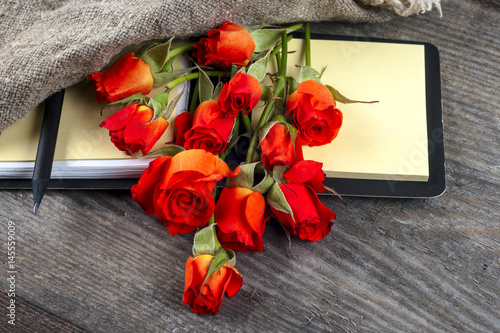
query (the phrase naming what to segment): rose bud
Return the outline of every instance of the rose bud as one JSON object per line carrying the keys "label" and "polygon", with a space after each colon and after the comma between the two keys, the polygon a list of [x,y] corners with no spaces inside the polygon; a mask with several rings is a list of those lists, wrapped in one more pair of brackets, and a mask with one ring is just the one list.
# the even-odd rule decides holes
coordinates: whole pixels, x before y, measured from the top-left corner
{"label": "rose bud", "polygon": [[317,81],[311,80],[300,83],[297,89],[289,97],[286,104],[287,114],[291,113],[294,124],[297,126],[302,143],[311,146],[320,146],[332,142],[337,135],[342,124],[343,115],[341,111],[335,107],[335,101],[329,89]]}
{"label": "rose bud", "polygon": [[193,312],[199,315],[208,313],[215,314],[219,311],[224,293],[229,297],[233,296],[238,292],[242,285],[243,280],[237,269],[228,263],[224,264],[219,270],[213,273],[206,280],[210,265],[214,257],[208,254],[203,254],[194,258],[189,256],[186,264],[185,273],[185,284],[183,296],[183,303],[190,306]]}
{"label": "rose bud", "polygon": [[284,165],[291,166],[303,159],[302,146],[298,139],[295,141],[295,147],[289,130],[286,124],[278,122],[273,125],[267,132],[264,137],[260,137],[260,145],[262,152],[262,161],[266,169],[271,170],[278,165]]}
{"label": "rose bud", "polygon": [[260,100],[262,90],[260,84],[257,79],[250,75],[240,72],[238,72],[230,81],[223,86],[218,101],[221,107],[222,111],[230,117],[236,117],[240,111],[246,110],[244,114],[248,114]]}
{"label": "rose bud", "polygon": [[325,179],[325,174],[322,169],[323,163],[318,162],[310,160],[306,160],[304,161],[300,161],[293,165],[289,170],[284,173],[284,177],[287,182],[296,183],[300,183],[310,185],[315,191],[319,193],[324,193],[325,189],[323,182]]}
{"label": "rose bud", "polygon": [[240,25],[228,21],[223,23],[216,29],[208,31],[208,38],[202,38],[198,43],[194,45],[195,50],[193,54],[200,66],[211,65],[215,66],[227,71],[234,65],[238,67],[242,67],[247,65],[255,48],[255,43],[250,33]]}
{"label": "rose bud", "polygon": [[314,190],[309,185],[290,183],[278,185],[293,213],[293,219],[289,214],[270,206],[271,211],[278,221],[287,228],[291,235],[296,236],[304,240],[316,241],[325,237],[330,231],[333,223],[330,221],[336,217],[335,213],[322,204]]}
{"label": "rose bud", "polygon": [[217,101],[213,100],[209,100],[201,103],[196,109],[193,121],[192,127],[185,133],[184,138],[185,139],[184,146],[187,149],[202,149],[215,155],[222,153],[226,149],[228,140],[231,134],[234,124],[234,118],[224,117]]}
{"label": "rose bud", "polygon": [[221,192],[215,208],[215,218],[218,228],[217,237],[223,247],[236,251],[254,251],[259,252],[263,251],[263,245],[262,236],[264,232],[265,225],[270,216],[266,212],[266,203],[264,197],[259,193],[243,187],[236,187],[232,188],[224,188]]}
{"label": "rose bud", "polygon": [[117,112],[103,121],[100,126],[109,130],[109,134],[113,143],[119,150],[124,151],[129,155],[140,150],[143,155],[147,154],[163,134],[168,127],[168,123],[164,118],[160,118],[150,123],[154,115],[154,111],[148,107],[140,104],[131,104]]}
{"label": "rose bud", "polygon": [[153,87],[153,77],[150,71],[150,66],[138,58],[134,57],[134,53],[128,53],[121,57],[109,68],[100,72],[87,76],[94,82],[96,94],[96,99],[98,103],[113,102],[131,96],[137,93],[141,93],[145,95],[149,94]]}
{"label": "rose bud", "polygon": [[134,185],[131,189],[133,199],[138,203],[147,215],[156,215],[165,225],[171,235],[184,234],[194,231],[198,227],[205,226],[214,213],[215,204],[212,193],[217,181],[224,177],[235,176],[224,161],[210,153],[197,149],[183,151],[172,157],[168,156],[159,157],[152,161],[139,179],[138,184]]}

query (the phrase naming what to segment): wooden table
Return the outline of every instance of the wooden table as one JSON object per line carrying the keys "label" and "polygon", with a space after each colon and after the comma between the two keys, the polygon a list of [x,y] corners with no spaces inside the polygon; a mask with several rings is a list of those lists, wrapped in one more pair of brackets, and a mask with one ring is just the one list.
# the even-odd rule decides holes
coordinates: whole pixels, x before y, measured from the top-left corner
{"label": "wooden table", "polygon": [[[435,12],[381,24],[320,23],[311,25],[314,32],[432,42],[439,48],[441,57],[445,142],[447,191],[441,197],[427,200],[362,198],[347,197],[347,209],[334,197],[324,197],[322,201],[338,214],[331,234],[321,241],[314,243],[293,239],[290,259],[287,240],[277,223],[269,224],[266,231],[264,253],[239,253],[237,266],[244,278],[244,286],[234,298],[225,300],[217,316],[197,316],[182,304],[185,262],[191,251],[192,235],[170,237],[164,226],[156,218],[144,215],[127,191],[48,191],[37,216],[32,213],[32,197],[30,191],[0,191],[0,225],[2,260],[6,262],[8,222],[15,224],[16,238],[16,320],[18,331],[31,332],[156,332],[419,332],[492,332],[500,330],[500,228],[499,109],[500,7],[496,1],[444,1],[442,18]],[[0,283],[2,290],[0,332],[11,329],[6,316],[8,282],[5,276],[9,267],[3,265]]]}

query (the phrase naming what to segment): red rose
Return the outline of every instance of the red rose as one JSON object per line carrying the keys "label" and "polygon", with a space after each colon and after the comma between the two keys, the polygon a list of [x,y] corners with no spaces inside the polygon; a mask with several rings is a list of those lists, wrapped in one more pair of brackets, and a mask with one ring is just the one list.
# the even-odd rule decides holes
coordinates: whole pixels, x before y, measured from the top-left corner
{"label": "red rose", "polygon": [[155,214],[165,225],[172,236],[178,234],[184,234],[193,231],[198,227],[205,226],[213,214],[215,205],[212,193],[217,181],[225,177],[234,175],[224,161],[210,153],[200,150],[188,150],[179,153],[172,157],[168,156],[160,157],[153,160],[137,182],[131,189],[133,199],[137,201],[146,214],[151,215]]}
{"label": "red rose", "polygon": [[238,271],[234,267],[227,263],[217,271],[211,274],[205,282],[209,269],[210,265],[214,257],[208,254],[204,254],[196,257],[189,257],[186,264],[185,273],[185,284],[183,296],[183,302],[186,306],[188,304],[194,313],[201,315],[208,313],[215,314],[219,311],[224,293],[227,293],[228,297],[234,296],[242,286],[242,278]]}
{"label": "red rose", "polygon": [[238,72],[229,82],[223,86],[218,101],[221,107],[222,111],[230,117],[236,117],[240,111],[246,110],[244,114],[248,114],[255,106],[258,102],[261,96],[261,86],[257,79],[250,75],[240,72]]}
{"label": "red rose", "polygon": [[282,123],[275,123],[263,138],[260,138],[260,145],[262,152],[262,161],[266,169],[271,170],[278,165],[284,165],[291,166],[303,159],[302,146],[298,139],[296,141],[294,150],[294,144],[288,129],[286,125]]}
{"label": "red rose", "polygon": [[134,57],[134,53],[128,53],[120,58],[109,68],[100,72],[87,76],[94,82],[96,93],[96,99],[98,103],[113,102],[128,97],[137,93],[141,93],[145,95],[151,92],[153,85],[153,77],[150,71],[150,66],[138,58]]}
{"label": "red rose", "polygon": [[149,123],[154,115],[154,111],[148,107],[140,104],[131,104],[117,112],[103,121],[99,126],[108,129],[111,140],[118,149],[125,152],[129,155],[141,150],[143,155],[147,154],[163,134],[168,127],[168,123],[163,117]]}
{"label": "red rose", "polygon": [[291,235],[312,241],[316,241],[325,237],[330,231],[333,223],[330,221],[336,217],[335,213],[322,204],[318,198],[316,193],[309,185],[290,183],[278,185],[284,195],[287,202],[293,212],[293,218],[288,214],[280,210],[278,210],[270,206],[272,212],[279,222],[285,226],[289,231]]}
{"label": "red rose", "polygon": [[176,116],[174,123],[175,131],[175,144],[179,146],[184,146],[185,139],[184,136],[187,131],[192,127],[193,121],[193,115],[192,115],[188,112],[183,112]]}
{"label": "red rose", "polygon": [[284,177],[288,182],[295,183],[300,183],[310,185],[316,192],[323,193],[325,190],[323,182],[325,178],[325,174],[322,169],[323,163],[318,162],[310,160],[306,160],[304,161],[300,161],[293,165],[288,171],[284,173]]}
{"label": "red rose", "polygon": [[287,114],[291,113],[294,123],[299,130],[299,135],[303,143],[312,146],[320,146],[331,142],[337,135],[342,124],[343,115],[341,111],[335,108],[335,101],[330,91],[322,84],[313,80],[308,80],[300,84],[295,92],[290,95],[286,104],[287,110]]}
{"label": "red rose", "polygon": [[219,28],[208,31],[208,38],[202,38],[199,43],[194,45],[195,49],[193,54],[197,59],[198,64],[202,66],[207,65],[213,65],[224,70],[229,70],[233,64],[238,67],[242,67],[247,65],[255,48],[255,43],[250,33],[244,28],[237,24],[228,21],[219,25]]}
{"label": "red rose", "polygon": [[185,133],[184,138],[185,139],[184,146],[187,149],[202,149],[215,155],[222,153],[226,149],[228,140],[232,131],[234,123],[234,118],[224,117],[217,101],[213,100],[209,100],[201,103],[196,109],[193,121],[192,127]]}
{"label": "red rose", "polygon": [[265,224],[270,217],[266,212],[266,203],[264,198],[259,192],[255,192],[249,189],[240,187],[233,188],[224,188],[221,192],[215,208],[215,218],[218,228],[217,237],[223,247],[237,251],[263,251],[263,244],[262,237],[265,228]]}

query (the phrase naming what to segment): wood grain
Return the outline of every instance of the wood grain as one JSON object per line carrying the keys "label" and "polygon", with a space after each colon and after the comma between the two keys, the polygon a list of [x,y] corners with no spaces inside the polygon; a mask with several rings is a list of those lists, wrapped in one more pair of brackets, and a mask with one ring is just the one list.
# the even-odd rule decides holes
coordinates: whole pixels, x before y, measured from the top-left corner
{"label": "wood grain", "polygon": [[[500,329],[500,228],[499,108],[500,10],[495,1],[443,1],[443,18],[431,13],[380,24],[317,23],[312,25],[313,32],[423,41],[431,42],[439,48],[441,57],[447,184],[447,191],[441,197],[426,200],[360,198],[347,198],[347,210],[335,197],[322,197],[323,202],[338,214],[331,234],[323,240],[315,243],[292,240],[291,259],[288,252],[288,242],[280,226],[274,223],[268,225],[265,236],[265,251],[261,253],[242,253],[237,255],[237,267],[245,279],[242,289],[233,299],[225,299],[218,316],[197,316],[182,304],[184,266],[191,249],[192,235],[170,237],[163,225],[155,218],[144,215],[126,191],[51,191],[45,196],[37,216],[31,213],[31,193],[27,191],[0,191],[0,226],[2,258],[6,258],[7,223],[12,220],[16,226],[18,324],[22,332],[67,331],[117,332],[470,332],[494,332]],[[0,322],[0,331],[11,331],[2,312]],[[6,278],[1,278],[2,291],[7,289]],[[8,300],[2,293],[2,309]]]}

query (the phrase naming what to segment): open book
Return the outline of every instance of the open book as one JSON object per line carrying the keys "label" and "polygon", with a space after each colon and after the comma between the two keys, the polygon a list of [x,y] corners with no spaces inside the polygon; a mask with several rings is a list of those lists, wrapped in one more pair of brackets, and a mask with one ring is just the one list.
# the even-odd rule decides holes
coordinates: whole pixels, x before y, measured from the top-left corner
{"label": "open book", "polygon": [[[323,162],[327,177],[392,181],[427,182],[430,176],[428,111],[429,105],[426,72],[429,66],[425,43],[322,39],[312,39],[312,67],[320,71],[324,69],[321,82],[332,86],[348,98],[365,101],[380,101],[374,104],[336,104],[343,113],[343,124],[338,136],[331,144],[312,148],[304,146],[304,158]],[[148,165],[149,160],[133,158],[116,149],[109,139],[107,130],[99,127],[100,122],[117,109],[112,107],[104,107],[93,100],[95,96],[90,79],[66,89],[52,175],[53,178],[138,178]],[[0,136],[0,178],[31,178],[42,116],[41,107],[2,132]],[[299,68],[294,65],[304,65],[302,39],[293,39],[289,44],[288,76],[299,77]],[[164,135],[153,150],[172,140],[174,114]],[[188,93],[177,104],[178,113],[186,108]],[[161,87],[151,94],[162,92]],[[255,122],[258,110],[252,115]],[[176,87],[179,92],[183,87]],[[176,94],[173,90],[171,98]]]}

